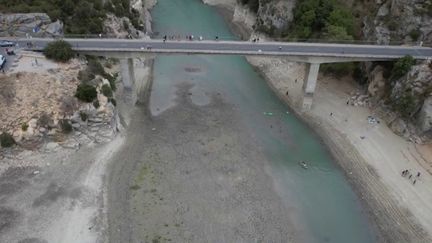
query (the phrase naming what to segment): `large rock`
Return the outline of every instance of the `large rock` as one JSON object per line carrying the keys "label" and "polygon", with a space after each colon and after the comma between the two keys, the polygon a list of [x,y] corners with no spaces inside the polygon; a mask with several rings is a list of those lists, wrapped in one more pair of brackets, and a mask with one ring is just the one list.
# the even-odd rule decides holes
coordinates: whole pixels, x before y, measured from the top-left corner
{"label": "large rock", "polygon": [[424,103],[420,112],[419,113],[417,120],[417,124],[418,128],[422,133],[431,132],[432,130],[432,96],[429,96],[424,102]]}
{"label": "large rock", "polygon": [[63,35],[63,24],[58,19],[56,22],[52,22],[50,18],[47,14],[43,13],[30,13],[26,14],[0,14],[0,36],[13,36],[24,37],[28,34],[34,37],[54,37]]}
{"label": "large rock", "polygon": [[384,77],[384,69],[380,66],[379,65],[374,68],[369,77],[369,81],[368,90],[369,95],[376,99],[380,99],[384,96],[385,92],[386,79]]}

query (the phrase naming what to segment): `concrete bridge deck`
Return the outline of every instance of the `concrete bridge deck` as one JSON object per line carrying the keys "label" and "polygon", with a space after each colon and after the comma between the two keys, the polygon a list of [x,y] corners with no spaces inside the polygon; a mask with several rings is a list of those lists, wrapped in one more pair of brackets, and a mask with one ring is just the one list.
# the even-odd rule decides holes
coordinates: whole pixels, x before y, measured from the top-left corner
{"label": "concrete bridge deck", "polygon": [[[231,55],[255,55],[292,57],[294,61],[313,63],[323,63],[357,61],[375,61],[397,59],[406,55],[410,55],[417,59],[427,59],[432,58],[432,48],[416,46],[394,46],[372,45],[346,44],[305,43],[295,42],[261,42],[239,41],[203,41],[169,40],[165,42],[163,40],[109,39],[104,39],[64,39],[72,45],[74,50],[83,53],[88,53],[121,58],[134,57],[148,53],[183,54],[208,54],[212,55],[216,54]],[[31,39],[15,39],[21,46],[25,46],[30,40],[33,44],[32,50],[41,50],[54,39],[36,38]]]}

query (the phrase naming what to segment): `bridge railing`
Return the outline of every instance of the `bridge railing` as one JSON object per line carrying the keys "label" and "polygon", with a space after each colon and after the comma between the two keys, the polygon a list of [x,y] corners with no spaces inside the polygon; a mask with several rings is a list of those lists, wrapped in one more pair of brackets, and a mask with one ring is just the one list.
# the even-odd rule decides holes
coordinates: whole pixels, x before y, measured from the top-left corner
{"label": "bridge railing", "polygon": [[[413,42],[409,42],[398,40],[393,40],[387,43],[383,42],[379,42],[372,40],[339,40],[317,39],[310,39],[288,38],[281,39],[272,39],[271,41],[289,42],[312,43],[346,44],[367,45],[373,45],[396,46],[404,45],[411,46],[417,46],[432,47],[432,42],[423,42],[419,41]],[[231,36],[221,36],[211,35],[196,35],[192,33],[188,35],[182,34],[177,34],[167,35],[167,41],[188,40],[195,41],[200,39],[201,36],[203,40],[240,41],[242,40],[238,38]],[[109,34],[66,34],[63,36],[55,37],[55,39],[70,39],[74,38],[93,39],[135,39],[131,37],[129,38],[118,38],[117,36]],[[155,33],[151,35],[151,39],[162,39],[165,35],[165,33]],[[264,41],[265,37],[260,39],[260,37],[257,37],[248,41],[255,41],[258,43]],[[190,38],[191,34],[193,36],[192,40]]]}

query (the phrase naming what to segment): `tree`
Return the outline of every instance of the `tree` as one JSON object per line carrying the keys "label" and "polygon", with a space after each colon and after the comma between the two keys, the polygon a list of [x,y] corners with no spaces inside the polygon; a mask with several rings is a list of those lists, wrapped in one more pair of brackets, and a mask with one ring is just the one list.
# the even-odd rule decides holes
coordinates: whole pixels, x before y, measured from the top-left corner
{"label": "tree", "polygon": [[49,59],[60,62],[66,62],[73,58],[74,54],[71,45],[67,42],[63,40],[58,40],[56,41],[50,42],[44,49],[43,51],[45,56]]}

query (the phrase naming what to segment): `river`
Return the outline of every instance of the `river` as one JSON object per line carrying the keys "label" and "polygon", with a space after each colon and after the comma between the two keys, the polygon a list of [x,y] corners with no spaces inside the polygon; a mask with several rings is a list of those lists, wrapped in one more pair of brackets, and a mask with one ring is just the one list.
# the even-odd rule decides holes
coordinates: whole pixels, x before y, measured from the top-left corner
{"label": "river", "polygon": [[[320,139],[283,104],[242,56],[180,56],[157,56],[154,65],[154,76],[149,107],[138,106],[128,129],[127,143],[114,160],[125,162],[124,168],[117,170],[123,179],[115,183],[127,183],[130,189],[113,195],[129,201],[128,206],[121,206],[113,217],[127,217],[132,224],[118,226],[123,233],[110,237],[136,242],[140,239],[181,242],[341,242],[375,242],[375,235],[357,197]],[[159,0],[152,12],[154,31],[160,39],[164,35],[192,35],[207,38],[235,39],[224,20],[215,9],[204,4],[199,0]],[[299,165],[301,161],[307,162],[307,170]],[[118,191],[126,189],[119,186]],[[129,212],[122,215],[121,210]]]}

